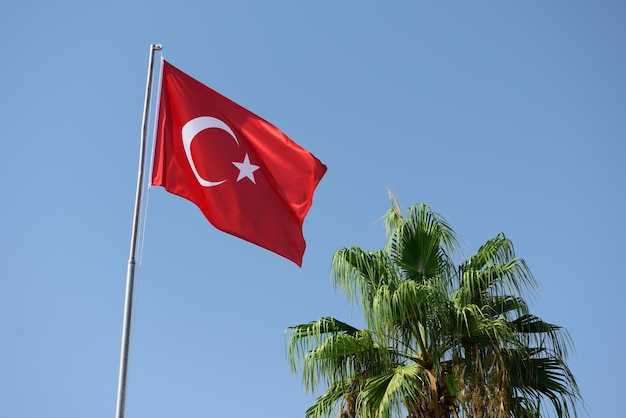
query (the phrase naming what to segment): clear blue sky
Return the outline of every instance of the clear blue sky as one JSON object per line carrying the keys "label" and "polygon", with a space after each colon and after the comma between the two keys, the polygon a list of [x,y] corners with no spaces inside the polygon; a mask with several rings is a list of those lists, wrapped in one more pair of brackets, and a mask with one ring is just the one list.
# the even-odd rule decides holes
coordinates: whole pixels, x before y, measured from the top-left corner
{"label": "clear blue sky", "polygon": [[15,418],[50,417],[114,417],[124,294],[149,43],[162,43],[167,61],[273,123],[329,166],[303,228],[308,245],[302,270],[281,257],[213,229],[194,205],[155,187],[150,193],[142,265],[138,272],[126,411],[126,417],[299,417],[312,402],[288,367],[284,347],[284,328],[328,315],[359,324],[360,318],[329,284],[331,256],[337,248],[354,244],[373,250],[384,245],[384,229],[378,219],[388,209],[387,188],[392,187],[403,207],[424,201],[443,213],[466,242],[468,254],[502,230],[511,238],[542,286],[531,307],[535,313],[570,330],[576,349],[569,362],[580,384],[591,417],[619,416],[624,374],[624,325],[626,201],[626,4],[621,1],[450,2],[294,1],[163,1],[55,2],[10,0],[0,4],[0,118],[2,201],[0,208],[0,416]]}

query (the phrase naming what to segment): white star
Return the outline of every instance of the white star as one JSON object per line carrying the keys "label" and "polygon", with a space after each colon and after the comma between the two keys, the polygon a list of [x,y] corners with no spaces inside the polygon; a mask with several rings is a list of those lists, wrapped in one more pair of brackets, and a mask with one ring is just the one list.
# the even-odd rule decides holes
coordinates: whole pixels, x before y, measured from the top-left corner
{"label": "white star", "polygon": [[248,154],[246,152],[243,162],[232,162],[232,164],[236,166],[239,170],[239,174],[236,181],[238,182],[245,177],[249,178],[254,184],[256,184],[253,172],[257,170],[261,167],[251,164],[249,160]]}

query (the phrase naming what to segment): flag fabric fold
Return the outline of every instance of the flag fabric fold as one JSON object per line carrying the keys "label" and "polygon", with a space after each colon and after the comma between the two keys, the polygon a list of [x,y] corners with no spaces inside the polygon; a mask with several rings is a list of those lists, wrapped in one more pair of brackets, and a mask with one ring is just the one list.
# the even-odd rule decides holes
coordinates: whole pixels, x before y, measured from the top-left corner
{"label": "flag fabric fold", "polygon": [[327,169],[325,165],[308,151],[298,145],[273,125],[191,77],[163,60],[160,101],[155,138],[155,151],[152,170],[151,185],[162,186],[169,192],[187,199],[196,205],[214,227],[274,252],[301,266],[306,245],[302,230],[304,220],[311,206],[314,191]]}

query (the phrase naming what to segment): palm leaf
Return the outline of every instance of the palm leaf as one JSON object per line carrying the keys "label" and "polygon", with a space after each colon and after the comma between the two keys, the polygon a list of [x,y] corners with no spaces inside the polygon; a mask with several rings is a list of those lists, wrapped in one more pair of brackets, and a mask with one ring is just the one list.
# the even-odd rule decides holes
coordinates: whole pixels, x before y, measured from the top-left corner
{"label": "palm leaf", "polygon": [[340,404],[346,393],[349,393],[352,382],[348,380],[339,380],[332,383],[323,394],[318,397],[313,405],[307,409],[305,416],[308,418],[329,418],[334,415],[337,409],[341,408]]}
{"label": "palm leaf", "polygon": [[373,295],[378,287],[386,285],[393,286],[398,283],[398,270],[384,251],[365,251],[355,246],[338,250],[334,255],[332,261],[332,283],[335,288],[342,288],[351,303],[360,300],[363,311],[367,318],[371,317],[370,307]]}
{"label": "palm leaf", "polygon": [[422,370],[419,365],[415,363],[399,366],[390,371],[369,379],[366,384],[360,395],[361,413],[362,418],[374,417],[379,418],[384,418],[391,417],[395,412],[399,417],[403,409],[408,405],[420,402],[420,398],[423,394],[428,392],[428,383],[419,377]]}
{"label": "palm leaf", "polygon": [[419,281],[439,276],[449,278],[454,269],[452,261],[452,255],[458,246],[456,235],[447,223],[427,206],[422,204],[409,207],[407,211],[407,219],[397,227],[391,237],[389,249],[391,258],[404,272],[407,279]]}
{"label": "palm leaf", "polygon": [[505,356],[510,374],[511,387],[526,398],[533,399],[548,398],[559,418],[564,417],[577,416],[576,405],[581,399],[578,386],[571,372],[562,359],[554,356],[549,352],[541,348],[529,349],[509,350]]}
{"label": "palm leaf", "polygon": [[343,322],[331,317],[324,317],[309,323],[289,327],[285,332],[286,342],[288,350],[288,355],[292,369],[295,371],[296,367],[296,361],[304,356],[308,351],[322,343],[329,335],[343,334],[352,335],[356,334],[359,330]]}
{"label": "palm leaf", "polygon": [[556,357],[566,359],[568,354],[568,348],[574,345],[568,332],[559,326],[545,322],[540,318],[531,314],[526,314],[510,322],[510,325],[513,329],[524,337],[522,344],[528,346],[544,346],[553,351]]}

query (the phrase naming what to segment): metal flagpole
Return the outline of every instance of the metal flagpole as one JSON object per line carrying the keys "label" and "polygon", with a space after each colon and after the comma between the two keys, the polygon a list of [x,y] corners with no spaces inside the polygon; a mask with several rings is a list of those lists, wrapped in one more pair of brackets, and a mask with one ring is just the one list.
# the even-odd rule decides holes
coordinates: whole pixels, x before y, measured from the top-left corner
{"label": "metal flagpole", "polygon": [[138,175],[134,210],[134,214],[131,237],[130,253],[127,270],[123,320],[121,349],[120,360],[116,411],[116,418],[124,418],[127,372],[129,349],[135,269],[135,259],[140,212],[140,207],[142,194],[145,158],[145,153],[148,121],[149,117],[149,109],[151,98],[151,90],[153,74],[154,52],[162,49],[162,45],[158,44],[151,44],[144,106],[140,146]]}

